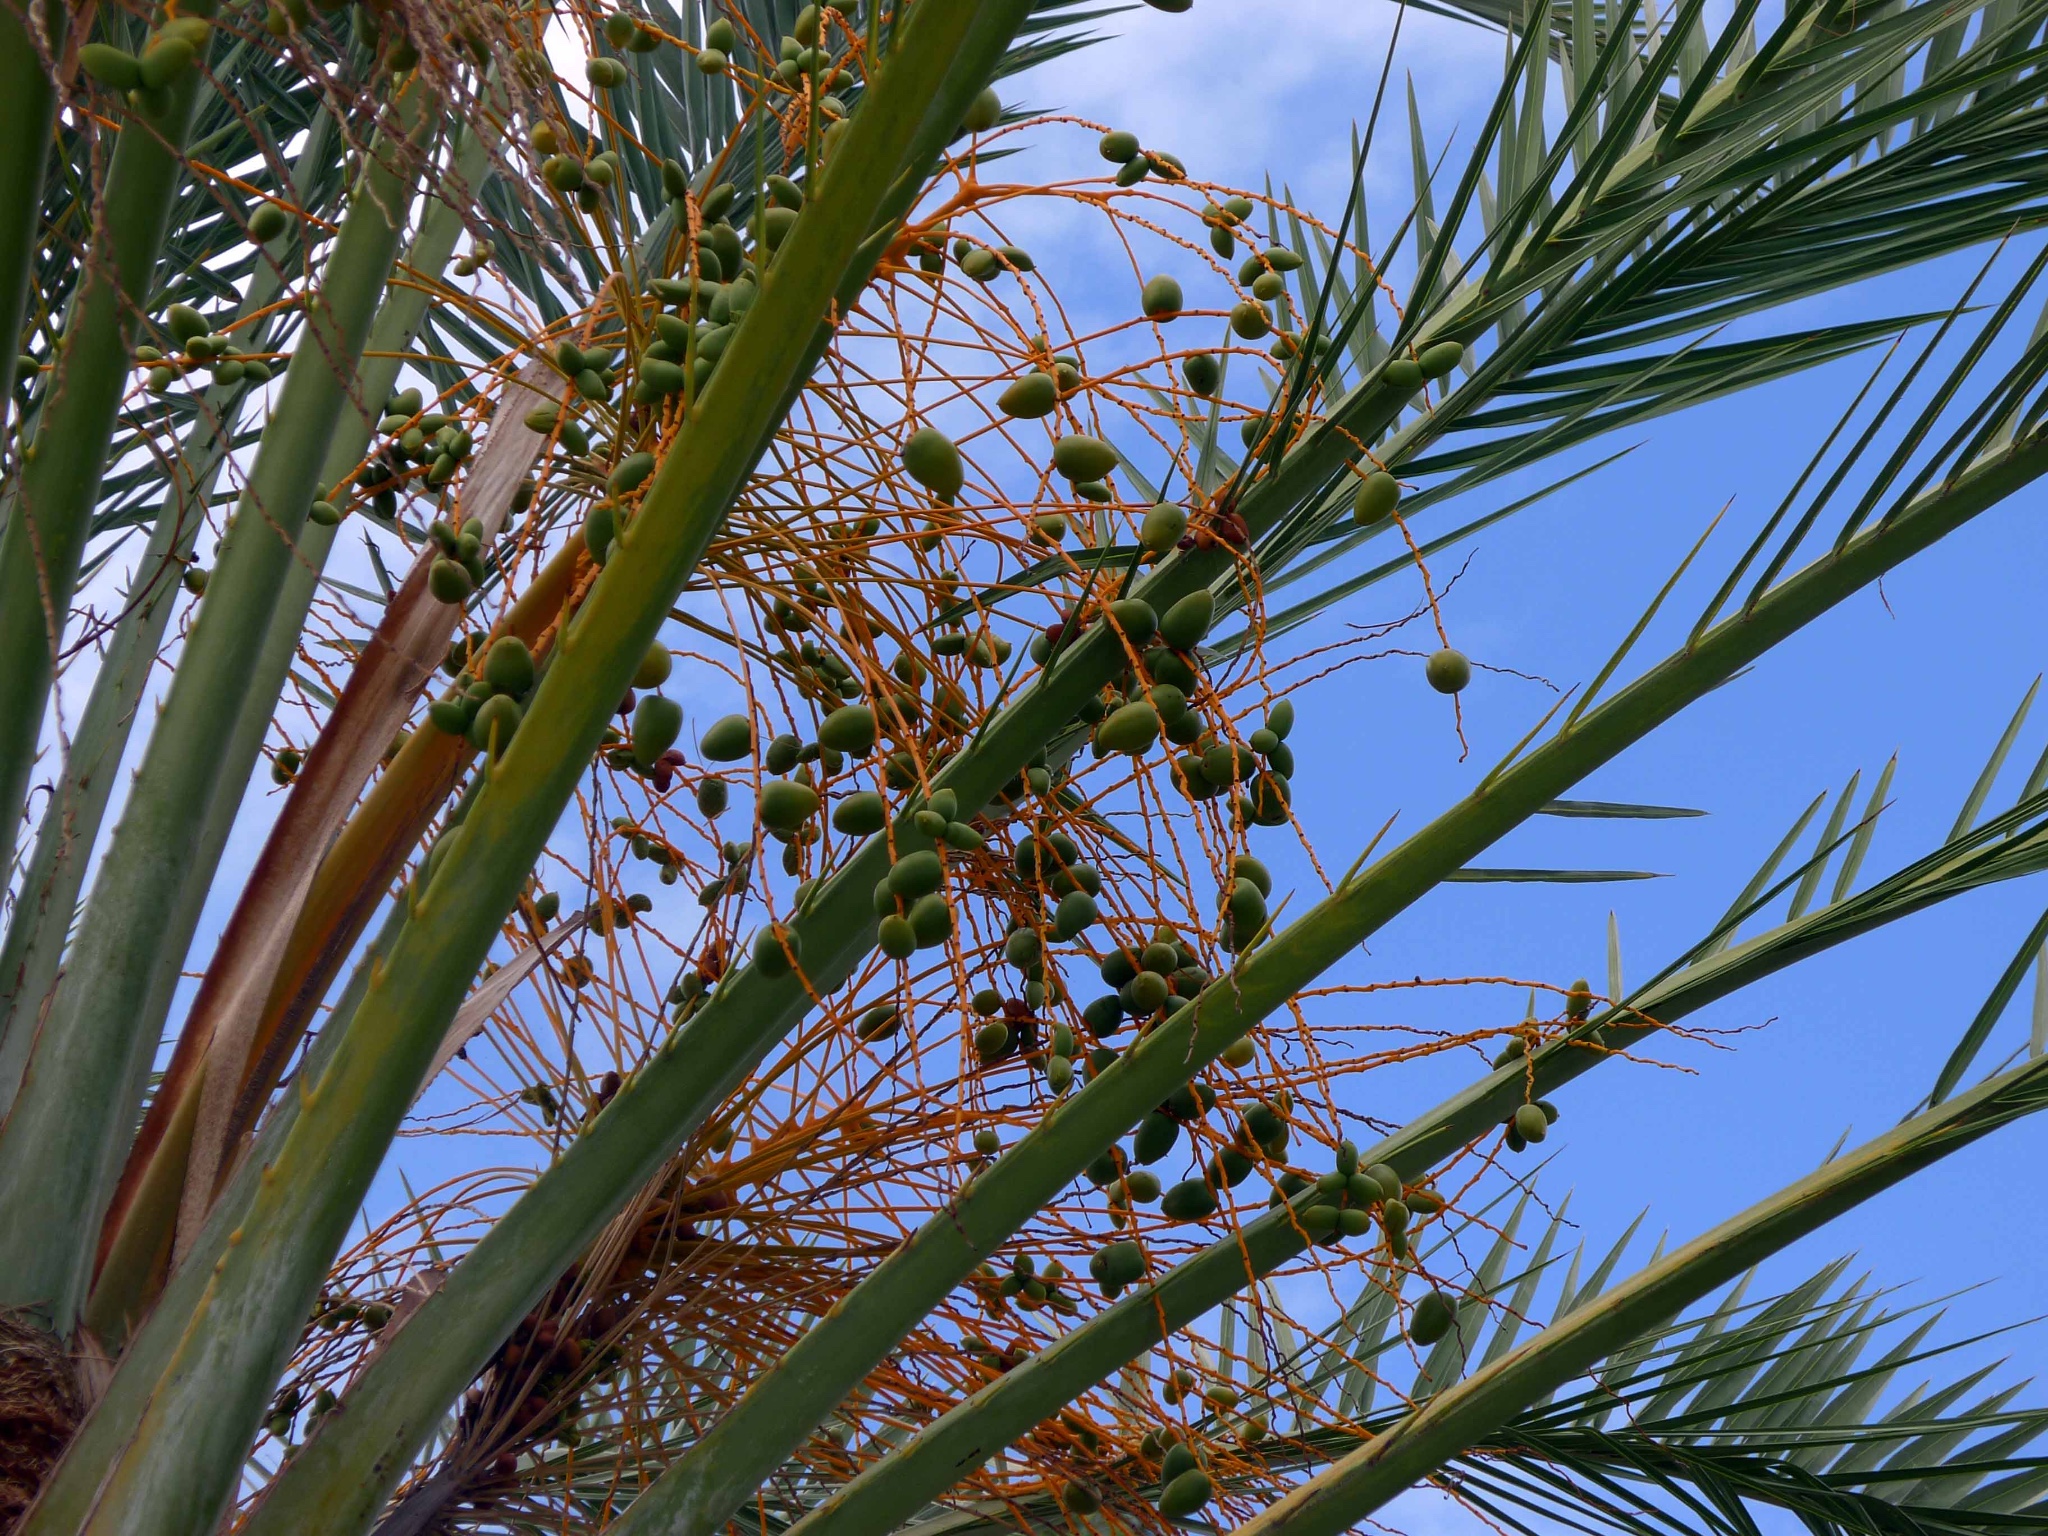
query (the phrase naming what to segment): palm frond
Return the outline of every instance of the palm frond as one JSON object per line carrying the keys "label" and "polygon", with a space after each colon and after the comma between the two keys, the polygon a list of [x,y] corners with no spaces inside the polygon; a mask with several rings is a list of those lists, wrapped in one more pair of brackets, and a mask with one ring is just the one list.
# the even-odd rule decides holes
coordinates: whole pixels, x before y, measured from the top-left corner
{"label": "palm frond", "polygon": [[[2030,112],[1999,49],[2038,30],[2041,15],[1986,11],[1965,55],[1982,70],[1936,69],[1931,38],[1959,36],[1972,17],[1908,13],[1824,37],[1813,6],[1793,7],[1763,49],[1716,49],[1717,82],[1695,73],[1686,86],[1684,129],[1651,171],[1632,143],[1631,118],[1600,123],[1604,176],[1583,165],[1552,192],[1601,102],[1619,106],[1582,80],[1565,123],[1542,145],[1540,52],[1517,55],[1470,165],[1492,200],[1483,160],[1496,151],[1522,167],[1513,211],[1500,210],[1451,292],[1409,307],[1403,335],[1472,337],[1498,325],[1500,343],[1466,378],[1381,432],[1362,434],[1372,459],[1421,486],[1403,497],[1403,519],[1540,458],[1730,389],[1840,358],[1937,318],[1913,315],[1717,344],[1712,334],[1730,322],[1923,255],[2003,238],[2040,222],[2031,156],[2011,130]],[[1344,347],[1370,327],[1374,281],[1345,282],[1327,242],[1294,239],[1304,294],[1333,278],[1346,285],[1321,368],[1334,400],[1330,419],[1290,456],[1297,508],[1267,532],[1248,506],[1269,591],[1305,577],[1385,531],[1349,529],[1350,476],[1335,473],[1338,430],[1355,436],[1373,404],[1382,337],[1347,365]],[[1613,75],[1626,55],[1639,103],[1655,98],[1648,82],[1682,78],[1682,52],[1563,8],[1552,14],[1565,36],[1567,95],[1586,40],[1604,38],[1598,69]],[[1829,85],[1879,67],[1887,79],[1917,60],[1923,77],[1893,98],[1866,95],[1812,122]],[[1963,143],[1999,146],[1954,189],[1956,204],[1911,206],[1934,185],[1918,168],[1941,163]],[[1359,590],[1351,580],[1289,610],[1293,622]],[[1423,174],[1410,218],[1430,222]],[[1741,17],[1723,39],[1741,37]]]}

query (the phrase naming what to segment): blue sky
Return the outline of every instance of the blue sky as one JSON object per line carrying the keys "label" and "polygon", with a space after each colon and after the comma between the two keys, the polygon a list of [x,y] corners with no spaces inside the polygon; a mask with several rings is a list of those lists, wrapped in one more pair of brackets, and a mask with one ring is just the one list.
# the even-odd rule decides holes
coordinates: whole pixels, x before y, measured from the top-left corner
{"label": "blue sky", "polygon": [[[1640,979],[1706,932],[1807,802],[1863,769],[1863,794],[1894,751],[1901,759],[1866,881],[1939,843],[2042,659],[2040,512],[2048,492],[2027,491],[1820,622],[1581,786],[1584,796],[1698,806],[1707,818],[1657,822],[1542,821],[1515,832],[1483,864],[1656,869],[1671,878],[1608,886],[1455,886],[1441,890],[1378,933],[1344,979],[1471,975],[1603,980],[1608,911],[1617,913],[1627,975]],[[1647,1207],[1645,1234],[1687,1239],[1817,1165],[1844,1133],[1865,1140],[1901,1118],[1923,1094],[2045,900],[2037,879],[1969,897],[1805,964],[1714,1007],[1694,1023],[1733,1033],[1716,1043],[1666,1041],[1655,1064],[1612,1063],[1563,1092],[1544,1193],[1573,1192],[1572,1216],[1601,1247]],[[1670,608],[1686,624],[1862,382],[1873,359],[1859,358],[1651,424],[1618,440],[1641,444],[1628,459],[1479,538],[1444,611],[1454,641],[1478,661],[1571,685],[1587,681],[1717,512],[1728,516]],[[1012,104],[1097,118],[1181,155],[1196,175],[1256,188],[1267,174],[1332,219],[1342,207],[1351,129],[1368,111],[1394,10],[1379,4],[1226,5],[1210,2],[1177,17],[1138,8],[1107,23],[1117,36],[1002,89]],[[1297,809],[1329,865],[1342,868],[1390,815],[1408,831],[1467,789],[1549,706],[1540,685],[1485,672],[1463,697],[1471,755],[1461,762],[1447,704],[1423,686],[1419,661],[1396,656],[1299,695]],[[1916,1281],[1929,1293],[1994,1282],[1965,1307],[1972,1327],[2022,1319],[2048,1304],[2036,1194],[2048,1127],[2037,1120],[2004,1131],[1842,1220],[1780,1264],[1786,1280],[1857,1249],[1884,1283]],[[1409,193],[1403,78],[1412,74],[1432,155],[1451,139],[1451,177],[1498,81],[1502,39],[1440,18],[1410,13],[1367,183],[1378,229],[1400,217]],[[1942,307],[1955,301],[1979,256],[1784,311],[1778,325]],[[1347,1019],[1464,1028],[1518,1019],[1522,994],[1498,987],[1417,1001],[1411,993],[1358,1000]],[[1445,1059],[1368,1078],[1358,1109],[1397,1121],[1426,1108],[1477,1073],[1471,1059]],[[1370,591],[1301,643],[1407,611],[1419,590],[1397,580]],[[2021,735],[2001,788],[2009,799],[2048,740],[2048,713]],[[1987,1064],[2024,1040],[2030,981],[1984,1056]],[[2023,1368],[2048,1362],[2041,1332],[2004,1340]],[[1516,494],[1503,487],[1457,507],[1467,517]],[[1670,623],[1652,629],[1638,660],[1665,653]],[[1078,129],[1054,153],[1080,162],[1090,143]],[[1081,267],[1090,255],[1079,238],[1052,256]],[[1557,473],[1549,466],[1507,484],[1532,489]],[[1308,870],[1293,859],[1279,877],[1304,883]]]}

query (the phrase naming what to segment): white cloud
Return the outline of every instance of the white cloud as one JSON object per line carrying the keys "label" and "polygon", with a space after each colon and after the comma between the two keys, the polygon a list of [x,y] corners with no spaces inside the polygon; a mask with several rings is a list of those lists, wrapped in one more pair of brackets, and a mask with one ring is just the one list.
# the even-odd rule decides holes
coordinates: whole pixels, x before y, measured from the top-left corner
{"label": "white cloud", "polygon": [[[1171,149],[1199,176],[1257,186],[1266,175],[1290,183],[1311,206],[1341,200],[1348,182],[1350,129],[1366,125],[1399,8],[1389,0],[1319,0],[1309,3],[1199,1],[1194,10],[1176,16],[1139,7],[1100,24],[1103,40],[1001,87],[1016,104],[1081,115],[1129,128],[1154,147]],[[1404,193],[1409,183],[1404,80],[1412,74],[1433,149],[1457,123],[1474,124],[1497,87],[1504,44],[1499,34],[1410,9],[1404,19],[1373,160],[1374,182]]]}

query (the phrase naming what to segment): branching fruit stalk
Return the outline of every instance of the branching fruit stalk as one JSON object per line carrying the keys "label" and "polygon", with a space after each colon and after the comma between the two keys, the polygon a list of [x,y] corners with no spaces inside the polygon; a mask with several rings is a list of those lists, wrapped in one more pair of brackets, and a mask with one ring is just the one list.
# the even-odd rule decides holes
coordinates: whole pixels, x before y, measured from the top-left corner
{"label": "branching fruit stalk", "polygon": [[1903,560],[2048,471],[2048,437],[2038,435],[1974,467],[1781,585],[1747,614],[1722,624],[1499,775],[1326,898],[1109,1065],[1083,1091],[1062,1103],[849,1294],[631,1506],[619,1529],[701,1536],[719,1526],[931,1309],[1139,1119],[1392,918],[1541,807],[1799,628]]}
{"label": "branching fruit stalk", "polygon": [[[587,601],[566,628],[530,711],[411,909],[387,966],[373,979],[328,1069],[305,1090],[291,1131],[262,1179],[238,1238],[224,1252],[204,1306],[191,1318],[166,1321],[183,1334],[137,1423],[99,1485],[87,1530],[160,1529],[167,1510],[177,1530],[208,1531],[230,1491],[274,1380],[304,1321],[321,1278],[451,1016],[598,742],[607,719],[771,433],[812,351],[818,329],[915,148],[949,134],[961,108],[948,97],[985,79],[1029,10],[1022,0],[973,7],[921,7],[910,15],[881,79],[864,101],[733,341],[716,384],[697,400]],[[68,1500],[47,1493],[26,1528],[62,1529],[52,1511]]]}
{"label": "branching fruit stalk", "polygon": [[[790,1536],[822,1536],[898,1527],[941,1496],[961,1477],[1169,1337],[1303,1254],[1313,1241],[1300,1212],[1328,1196],[1309,1189],[1284,1208],[1271,1209],[1124,1296],[934,1421],[826,1497],[790,1529]],[[1926,894],[1899,900],[1882,883],[1844,908],[1831,907],[1682,968],[1498,1069],[1359,1153],[1359,1166],[1390,1165],[1409,1186],[1427,1183],[1430,1170],[1501,1126],[1520,1105],[1551,1095],[1602,1064],[1639,1048],[1646,1037],[1775,972],[1924,907],[1960,873],[1950,866],[1939,879],[1929,869],[1943,858],[1940,852],[1908,870]],[[1996,879],[2024,871],[2024,861],[2015,861]]]}

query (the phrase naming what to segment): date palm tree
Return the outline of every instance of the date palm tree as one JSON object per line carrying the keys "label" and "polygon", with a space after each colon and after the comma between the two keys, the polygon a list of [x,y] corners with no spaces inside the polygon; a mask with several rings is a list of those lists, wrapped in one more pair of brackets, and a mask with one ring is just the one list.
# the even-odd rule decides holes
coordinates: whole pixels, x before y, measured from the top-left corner
{"label": "date palm tree", "polygon": [[[1941,1077],[1898,1126],[1619,1279],[1631,1240],[1564,1256],[1562,1219],[1536,1227],[1527,1164],[1575,1082],[1718,1000],[1917,911],[2048,865],[2048,759],[2014,792],[2003,773],[2024,707],[1940,845],[1867,879],[1891,772],[1808,809],[1717,924],[1648,980],[1537,988],[1522,1019],[1365,1047],[1321,1006],[1334,966],[1445,883],[1625,877],[1475,863],[1535,815],[1652,819],[1684,810],[1572,798],[1587,776],[1917,554],[2022,496],[2048,468],[2043,429],[2041,0],[1758,5],[1455,2],[1508,40],[1505,74],[1462,164],[1438,165],[1409,103],[1415,178],[1399,207],[1367,207],[1364,156],[1398,113],[1378,72],[1341,210],[1223,184],[1123,129],[1034,114],[1008,83],[1108,19],[1069,0],[561,4],[418,0],[234,8],[172,0],[159,12],[10,5],[0,35],[17,160],[0,180],[0,314],[19,314],[0,542],[0,776],[14,869],[0,964],[0,1514],[19,1532],[710,1531],[1345,1530],[1423,1485],[1511,1527],[1750,1532],[1759,1505],[1833,1532],[2000,1531],[2039,1519],[2042,1415],[1976,1372],[1900,1395],[1898,1374],[1956,1347],[1886,1289],[1836,1266],[1758,1300],[1759,1265],[1862,1201],[2048,1103],[2041,1046],[1993,1047],[2048,933],[2045,916],[1967,1019]],[[1781,503],[1729,557],[1705,537],[1676,573],[1650,568],[1609,663],[1418,831],[1301,863],[1291,733],[1326,672],[1407,623],[1426,635],[1413,682],[1456,698],[1472,673],[1440,617],[1430,561],[1608,462],[1625,427],[1860,353],[1874,365]],[[1346,1094],[1446,1051],[1473,1058],[1472,1085],[1368,1146],[1344,1134]],[[1128,260],[1061,294],[1011,232],[1049,214],[1091,222]],[[1921,315],[1869,312],[1861,278],[1911,267],[1942,283],[1962,252],[1983,265]],[[1008,181],[1014,150],[1096,139],[1100,174]],[[1352,1299],[1326,1328],[1287,1311],[1278,1282],[1316,1269]],[[228,852],[250,790],[274,802],[253,861]],[[1839,292],[1847,318],[1795,327],[1789,306]],[[1382,583],[1420,577],[1418,612],[1388,620]],[[1341,614],[1369,638],[1311,646]]]}

